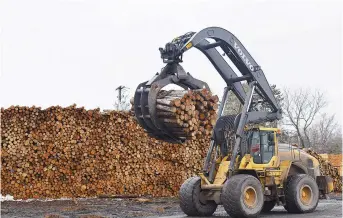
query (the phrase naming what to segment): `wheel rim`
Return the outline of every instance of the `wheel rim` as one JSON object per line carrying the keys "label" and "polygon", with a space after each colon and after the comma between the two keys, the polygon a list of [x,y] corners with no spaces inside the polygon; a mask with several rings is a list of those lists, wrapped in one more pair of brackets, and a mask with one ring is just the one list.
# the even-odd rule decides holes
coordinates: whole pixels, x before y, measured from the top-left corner
{"label": "wheel rim", "polygon": [[312,189],[307,185],[305,185],[301,187],[300,192],[300,198],[301,202],[305,205],[309,205],[311,203],[312,199]]}
{"label": "wheel rim", "polygon": [[244,203],[247,207],[252,208],[254,208],[256,206],[257,196],[255,188],[251,187],[253,186],[249,186],[247,187],[246,187],[243,193],[244,193]]}

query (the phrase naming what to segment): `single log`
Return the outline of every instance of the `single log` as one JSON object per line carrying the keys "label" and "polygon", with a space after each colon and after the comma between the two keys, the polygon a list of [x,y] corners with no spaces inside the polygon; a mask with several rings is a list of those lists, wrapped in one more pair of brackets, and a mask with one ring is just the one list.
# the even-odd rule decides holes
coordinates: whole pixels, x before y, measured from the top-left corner
{"label": "single log", "polygon": [[164,118],[159,120],[163,121],[161,122],[168,123],[178,123],[178,120],[176,119],[172,119]]}
{"label": "single log", "polygon": [[158,99],[156,100],[157,104],[158,104],[170,106],[174,106],[179,107],[181,103],[179,99]]}
{"label": "single log", "polygon": [[161,90],[158,95],[158,98],[164,98],[161,96],[175,97],[173,96],[180,97],[188,93],[188,90],[171,90],[169,91]]}
{"label": "single log", "polygon": [[176,108],[174,107],[170,107],[162,105],[156,104],[156,108],[159,110],[167,112],[171,112],[175,113],[176,112]]}
{"label": "single log", "polygon": [[170,112],[160,111],[158,111],[156,112],[157,116],[162,117],[176,117],[176,113]]}

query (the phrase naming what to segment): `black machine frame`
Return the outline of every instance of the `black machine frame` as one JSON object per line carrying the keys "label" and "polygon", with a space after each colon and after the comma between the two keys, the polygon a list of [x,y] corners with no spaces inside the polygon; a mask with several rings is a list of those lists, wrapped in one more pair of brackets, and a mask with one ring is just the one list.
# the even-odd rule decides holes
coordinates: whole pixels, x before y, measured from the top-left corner
{"label": "black machine frame", "polygon": [[[184,139],[175,137],[163,124],[159,122],[156,116],[156,97],[158,92],[167,85],[172,83],[180,86],[185,89],[192,89],[209,88],[206,83],[193,77],[183,69],[181,65],[183,53],[194,47],[201,51],[209,60],[228,86],[224,87],[224,92],[218,113],[219,118],[222,114],[229,90],[236,95],[243,107],[240,116],[237,117],[238,127],[235,129],[236,137],[231,159],[235,160],[237,155],[244,131],[244,126],[248,123],[257,123],[274,121],[282,119],[282,112],[262,69],[251,56],[239,40],[231,32],[219,27],[209,27],[197,32],[190,32],[176,38],[165,45],[165,48],[160,48],[161,57],[166,66],[150,80],[139,84],[136,90],[134,101],[134,109],[137,120],[142,127],[152,136],[165,141],[177,143],[183,143]],[[254,93],[256,93],[266,102],[270,105],[271,111],[250,111],[252,99]],[[242,76],[237,75],[217,50],[219,46],[240,72]],[[205,165],[208,165],[208,160],[215,145],[213,136],[206,160]],[[249,85],[249,89],[246,94],[241,83],[246,80]],[[231,176],[234,170],[234,161],[230,161],[229,176]],[[209,39],[215,40],[211,44]]]}

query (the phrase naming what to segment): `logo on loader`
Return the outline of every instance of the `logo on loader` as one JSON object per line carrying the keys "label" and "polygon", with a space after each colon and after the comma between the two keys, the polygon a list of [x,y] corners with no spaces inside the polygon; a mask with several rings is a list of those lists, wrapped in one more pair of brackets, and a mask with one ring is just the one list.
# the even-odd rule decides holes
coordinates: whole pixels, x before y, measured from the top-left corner
{"label": "logo on loader", "polygon": [[245,63],[251,71],[254,71],[254,68],[250,61],[243,52],[235,40],[234,43],[234,47],[237,51],[238,53],[244,61]]}

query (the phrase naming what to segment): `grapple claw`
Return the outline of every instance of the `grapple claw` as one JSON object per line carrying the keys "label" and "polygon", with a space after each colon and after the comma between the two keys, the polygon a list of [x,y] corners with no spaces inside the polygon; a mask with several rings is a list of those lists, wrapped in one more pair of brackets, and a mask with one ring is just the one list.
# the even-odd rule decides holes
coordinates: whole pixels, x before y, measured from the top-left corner
{"label": "grapple claw", "polygon": [[209,90],[207,83],[193,78],[190,74],[185,72],[181,65],[177,63],[170,63],[164,67],[159,75],[155,75],[151,80],[139,84],[135,92],[134,99],[134,113],[137,120],[140,126],[151,136],[157,139],[173,143],[182,143],[186,140],[183,138],[174,136],[172,132],[161,122],[157,119],[156,108],[156,104],[157,96],[160,90],[164,87],[170,84],[174,84],[180,86],[186,90],[191,89],[189,90],[200,89],[205,88]]}

